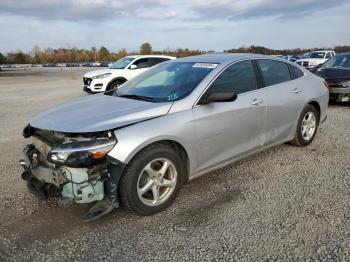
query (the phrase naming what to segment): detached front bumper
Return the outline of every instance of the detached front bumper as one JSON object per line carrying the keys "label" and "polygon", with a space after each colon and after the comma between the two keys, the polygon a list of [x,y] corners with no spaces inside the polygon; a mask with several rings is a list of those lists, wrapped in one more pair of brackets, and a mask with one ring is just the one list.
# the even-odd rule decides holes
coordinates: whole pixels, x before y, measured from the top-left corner
{"label": "detached front bumper", "polygon": [[109,176],[106,165],[101,165],[97,167],[90,168],[74,168],[63,166],[57,166],[46,161],[46,157],[44,152],[38,150],[32,143],[24,149],[25,160],[20,160],[20,163],[24,169],[22,175],[22,179],[26,181],[29,192],[31,193],[41,200],[46,200],[50,198],[57,198],[63,203],[89,203],[95,201],[103,200],[105,193],[104,186],[104,182]]}
{"label": "detached front bumper", "polygon": [[[123,163],[107,155],[99,160],[92,163],[86,159],[79,164],[75,165],[68,161],[64,164],[58,164],[48,161],[48,156],[52,156],[55,151],[47,144],[34,137],[34,143],[27,146],[23,149],[24,159],[20,160],[20,163],[24,169],[22,175],[22,179],[26,181],[29,192],[42,200],[47,200],[51,198],[57,199],[59,204],[64,206],[73,203],[88,203],[108,199],[114,206],[118,206],[118,184],[125,167]],[[28,126],[25,130],[25,137],[28,138],[33,132]]]}

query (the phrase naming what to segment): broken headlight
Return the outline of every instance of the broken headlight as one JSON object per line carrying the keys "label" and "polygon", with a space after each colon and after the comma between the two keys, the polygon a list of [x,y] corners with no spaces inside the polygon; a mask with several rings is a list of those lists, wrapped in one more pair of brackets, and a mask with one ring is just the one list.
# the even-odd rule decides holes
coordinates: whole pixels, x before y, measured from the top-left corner
{"label": "broken headlight", "polygon": [[49,152],[47,158],[51,162],[56,164],[65,165],[69,167],[89,167],[97,164],[102,162],[105,156],[112,150],[116,143],[116,141],[112,139],[96,139],[98,140],[80,141],[76,141],[63,144],[57,147],[52,148]]}

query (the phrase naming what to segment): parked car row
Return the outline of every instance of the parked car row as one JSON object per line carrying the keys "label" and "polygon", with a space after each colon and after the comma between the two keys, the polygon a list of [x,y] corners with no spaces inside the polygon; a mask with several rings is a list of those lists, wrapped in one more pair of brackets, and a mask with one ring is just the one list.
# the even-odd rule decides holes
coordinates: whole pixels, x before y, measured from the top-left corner
{"label": "parked car row", "polygon": [[339,102],[350,102],[350,53],[342,53],[344,54],[339,54],[328,60],[324,63],[318,66],[312,70],[313,73],[325,79],[330,87],[330,99]]}
{"label": "parked car row", "polygon": [[[1,63],[0,68],[23,68],[36,67],[40,65],[24,64],[2,64]],[[40,66],[42,66],[41,64]]]}
{"label": "parked car row", "polygon": [[336,55],[334,51],[330,50],[323,50],[321,51],[317,51],[311,52],[304,54],[302,58],[296,61],[296,63],[306,68],[307,69],[312,69],[317,66],[324,63],[329,59],[335,56]]}
{"label": "parked car row", "polygon": [[328,60],[336,55],[334,51],[330,50],[322,50],[318,51],[314,51],[306,53],[303,55],[288,55],[284,56],[280,55],[276,55],[277,57],[282,58],[289,61],[294,62],[305,68],[310,70],[317,66],[322,64]]}
{"label": "parked car row", "polygon": [[53,63],[43,64],[44,67],[108,67],[112,64],[110,61],[106,61],[104,62],[84,62],[66,63]]}
{"label": "parked car row", "polygon": [[0,68],[28,68],[33,67],[31,68],[38,67],[108,67],[112,65],[114,63],[110,61],[105,61],[103,62],[84,62],[64,63],[54,63],[34,64],[4,64],[0,65]]}
{"label": "parked car row", "polygon": [[301,59],[301,56],[295,55],[286,55],[288,56],[284,56],[281,58],[288,60],[286,61],[295,62],[300,59]]}

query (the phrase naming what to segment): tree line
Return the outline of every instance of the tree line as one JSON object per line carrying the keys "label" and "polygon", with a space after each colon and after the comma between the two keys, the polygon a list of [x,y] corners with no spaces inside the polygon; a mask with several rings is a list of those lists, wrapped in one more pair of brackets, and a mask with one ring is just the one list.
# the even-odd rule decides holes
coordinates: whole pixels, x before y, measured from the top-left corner
{"label": "tree line", "polygon": [[342,46],[336,46],[332,48],[328,47],[314,48],[306,48],[284,49],[271,49],[266,47],[260,46],[255,46],[253,45],[248,47],[242,46],[242,47],[225,50],[224,51],[224,52],[237,53],[253,53],[267,55],[301,55],[308,52],[320,50],[333,50],[337,53],[341,53],[350,52],[350,46],[346,45]]}
{"label": "tree line", "polygon": [[[112,52],[103,46],[99,48],[93,47],[89,50],[88,49],[68,48],[57,48],[59,49],[46,48],[42,49],[36,46],[29,53],[25,53],[20,51],[16,52],[10,52],[6,54],[0,53],[0,64],[35,64],[58,63],[90,62],[95,61],[115,61],[128,55],[137,54],[157,54],[168,55],[178,57],[183,57],[196,55],[213,52],[214,51],[196,50],[191,50],[187,48],[179,48],[174,50],[166,49],[159,51],[154,51],[150,43],[142,43],[138,52],[129,52],[125,49],[121,49],[116,52]],[[253,53],[269,55],[298,55],[315,50],[326,49],[332,49],[337,53],[350,52],[350,46],[346,45],[342,46],[336,46],[333,48],[312,48],[308,49],[302,48],[277,50],[261,46],[255,46],[254,45],[247,47],[243,46],[238,48],[234,48],[226,50],[223,52],[238,53]]]}

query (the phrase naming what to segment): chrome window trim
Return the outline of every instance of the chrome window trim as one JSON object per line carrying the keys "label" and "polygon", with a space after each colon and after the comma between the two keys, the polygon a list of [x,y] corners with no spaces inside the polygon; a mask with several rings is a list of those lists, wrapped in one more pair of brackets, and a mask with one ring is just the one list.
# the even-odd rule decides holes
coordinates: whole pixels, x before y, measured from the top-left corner
{"label": "chrome window trim", "polygon": [[200,95],[195,102],[193,106],[193,108],[201,105],[198,104],[199,101],[208,89],[212,84],[223,72],[225,70],[232,65],[239,62],[246,61],[251,61],[256,60],[254,61],[261,60],[270,60],[284,63],[288,65],[289,64],[296,67],[297,68],[302,71],[303,75],[302,77],[296,79],[292,79],[288,81],[268,86],[266,86],[259,88],[257,86],[257,89],[238,94],[237,97],[238,97],[243,94],[247,94],[253,92],[254,92],[265,89],[266,88],[274,87],[281,84],[294,81],[299,80],[306,76],[307,74],[297,66],[292,63],[289,61],[283,61],[272,58],[267,58],[263,57],[265,58],[247,58],[235,61],[230,63],[217,73],[217,74],[207,85],[204,89],[204,90]]}

